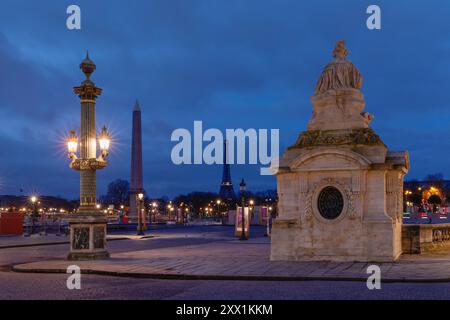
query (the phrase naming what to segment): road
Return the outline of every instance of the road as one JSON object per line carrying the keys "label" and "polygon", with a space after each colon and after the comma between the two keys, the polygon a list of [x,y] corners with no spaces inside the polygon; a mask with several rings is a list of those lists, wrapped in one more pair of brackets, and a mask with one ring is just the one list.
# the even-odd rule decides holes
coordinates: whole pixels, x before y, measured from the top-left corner
{"label": "road", "polygon": [[[10,265],[46,259],[63,258],[67,252],[67,245],[54,245],[20,248],[0,249],[0,299],[195,299],[231,299],[235,300],[252,299],[408,299],[450,299],[450,283],[383,283],[380,290],[368,290],[364,282],[283,281],[235,281],[169,280],[142,279],[93,275],[81,275],[81,290],[68,290],[66,284],[67,276],[63,274],[23,274],[10,271]],[[113,253],[172,246],[179,246],[219,241],[231,238],[232,228],[226,227],[191,227],[162,229],[153,231],[156,237],[150,240],[123,240],[109,242],[109,249]],[[262,236],[264,228],[256,229],[256,236]]]}
{"label": "road", "polygon": [[235,300],[256,299],[278,300],[289,299],[430,299],[437,300],[450,298],[450,284],[382,284],[381,290],[367,290],[365,283],[355,282],[323,282],[319,281],[277,282],[255,281],[202,281],[137,279],[90,275],[81,275],[81,290],[68,290],[66,286],[66,276],[61,274],[21,274],[9,272],[0,272],[0,299],[126,299],[184,299],[188,300],[205,299],[231,299]]}

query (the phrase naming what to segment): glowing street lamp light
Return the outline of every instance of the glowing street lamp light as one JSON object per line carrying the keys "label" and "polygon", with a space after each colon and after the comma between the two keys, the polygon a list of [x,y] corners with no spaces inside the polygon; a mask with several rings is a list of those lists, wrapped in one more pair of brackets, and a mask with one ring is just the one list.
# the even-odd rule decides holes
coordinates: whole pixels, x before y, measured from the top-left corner
{"label": "glowing street lamp light", "polygon": [[104,125],[98,137],[98,140],[101,151],[102,151],[102,155],[105,157],[107,156],[109,151],[111,139],[109,134],[105,126]]}
{"label": "glowing street lamp light", "polygon": [[69,158],[72,158],[73,155],[76,155],[78,147],[78,138],[75,130],[71,130],[67,139],[67,145],[69,154]]}

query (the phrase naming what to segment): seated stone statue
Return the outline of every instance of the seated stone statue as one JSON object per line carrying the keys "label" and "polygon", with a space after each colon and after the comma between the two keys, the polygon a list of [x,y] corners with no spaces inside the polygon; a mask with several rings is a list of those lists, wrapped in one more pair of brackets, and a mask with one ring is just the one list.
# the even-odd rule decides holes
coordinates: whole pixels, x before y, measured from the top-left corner
{"label": "seated stone statue", "polygon": [[345,47],[345,44],[342,40],[337,42],[333,52],[334,60],[325,67],[318,81],[314,94],[311,99],[313,107],[313,115],[308,125],[308,130],[333,130],[356,129],[364,129],[368,128],[373,116],[364,111],[365,105],[364,97],[360,90],[363,82],[363,78],[360,72],[351,61],[347,60],[348,51]]}
{"label": "seated stone statue", "polygon": [[327,65],[322,73],[320,78],[317,83],[315,91],[315,95],[323,93],[331,89],[335,90],[352,88],[355,89],[360,89],[362,86],[363,79],[359,71],[352,62],[346,59],[349,51],[345,48],[345,44],[343,40],[336,42],[336,46],[333,52],[333,57],[336,59]]}

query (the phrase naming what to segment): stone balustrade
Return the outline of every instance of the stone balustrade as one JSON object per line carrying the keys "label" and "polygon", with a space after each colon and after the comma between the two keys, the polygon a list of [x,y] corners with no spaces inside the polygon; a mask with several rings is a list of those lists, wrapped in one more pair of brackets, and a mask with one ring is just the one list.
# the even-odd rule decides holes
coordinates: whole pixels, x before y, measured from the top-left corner
{"label": "stone balustrade", "polygon": [[410,254],[419,254],[427,252],[445,249],[450,249],[450,224],[412,224],[410,225],[403,225],[402,230],[402,247],[403,253]]}

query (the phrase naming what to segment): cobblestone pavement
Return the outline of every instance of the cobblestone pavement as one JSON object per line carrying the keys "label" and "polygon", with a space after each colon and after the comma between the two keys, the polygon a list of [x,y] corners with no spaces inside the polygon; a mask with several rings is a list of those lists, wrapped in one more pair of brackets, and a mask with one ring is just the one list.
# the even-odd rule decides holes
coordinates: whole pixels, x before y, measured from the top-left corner
{"label": "cobblestone pavement", "polygon": [[[353,280],[366,281],[368,276],[366,272],[368,263],[303,262],[269,262],[270,240],[261,236],[261,232],[248,241],[243,242],[233,238],[225,227],[211,227],[207,229],[194,229],[198,231],[192,233],[190,228],[178,233],[170,234],[161,233],[153,238],[127,240],[120,245],[129,244],[129,250],[112,250],[112,259],[100,261],[83,261],[71,262],[64,260],[65,256],[16,265],[12,270],[20,272],[64,273],[69,265],[78,264],[83,272],[105,275],[137,277],[178,279],[261,280]],[[380,263],[382,281],[393,282],[450,281],[450,255],[445,252],[420,256],[403,256],[398,263]],[[202,233],[197,230],[208,230]]]}

